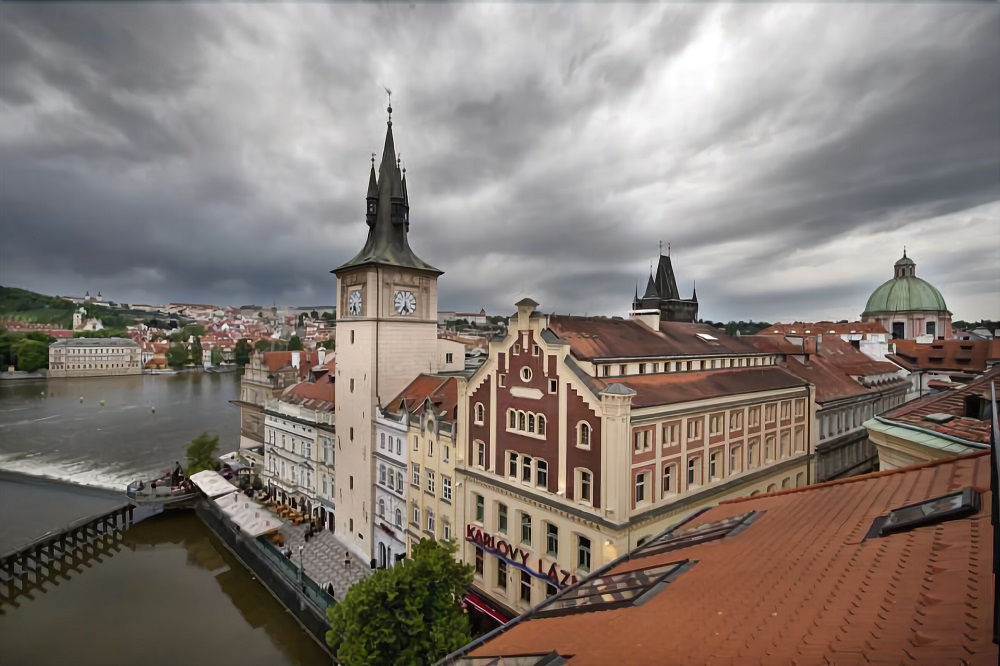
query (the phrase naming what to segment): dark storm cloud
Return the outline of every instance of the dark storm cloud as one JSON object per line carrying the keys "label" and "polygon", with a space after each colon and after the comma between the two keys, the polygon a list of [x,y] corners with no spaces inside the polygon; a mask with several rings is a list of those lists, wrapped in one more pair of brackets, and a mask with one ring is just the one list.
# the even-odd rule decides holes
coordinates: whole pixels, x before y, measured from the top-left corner
{"label": "dark storm cloud", "polygon": [[381,157],[386,86],[393,89],[395,142],[405,164],[412,207],[411,244],[420,256],[442,269],[441,309],[510,311],[515,300],[531,295],[549,312],[624,314],[662,239],[672,243],[682,294],[697,280],[703,316],[714,319],[843,318],[857,316],[906,243],[918,262],[918,273],[940,287],[958,319],[999,315],[988,295],[996,292],[1000,90],[998,79],[1000,12],[993,6],[925,7],[554,5],[76,5],[55,7],[0,5],[0,267],[3,282],[57,294],[100,289],[117,300],[296,304],[334,301],[332,269],[354,254],[364,241],[363,204],[371,151]]}

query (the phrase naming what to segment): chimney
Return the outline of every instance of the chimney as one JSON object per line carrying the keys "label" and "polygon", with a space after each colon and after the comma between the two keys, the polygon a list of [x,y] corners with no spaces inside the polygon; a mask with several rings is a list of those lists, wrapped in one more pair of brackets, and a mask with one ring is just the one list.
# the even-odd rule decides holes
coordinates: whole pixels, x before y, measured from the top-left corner
{"label": "chimney", "polygon": [[316,351],[317,357],[316,365],[324,365],[326,358],[326,349],[322,347],[317,347]]}
{"label": "chimney", "polygon": [[300,351],[293,351],[291,357],[291,363],[294,369],[298,369],[300,366]]}
{"label": "chimney", "polygon": [[641,323],[653,331],[659,331],[660,313],[659,309],[646,309],[644,310],[634,310],[629,313],[630,319]]}

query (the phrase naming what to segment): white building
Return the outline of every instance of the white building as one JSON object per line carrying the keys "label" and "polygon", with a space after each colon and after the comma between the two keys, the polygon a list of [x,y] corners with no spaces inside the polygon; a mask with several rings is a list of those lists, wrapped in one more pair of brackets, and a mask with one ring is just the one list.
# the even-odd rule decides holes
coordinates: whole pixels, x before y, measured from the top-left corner
{"label": "white building", "polygon": [[376,415],[376,442],[373,447],[376,469],[374,490],[375,524],[374,536],[376,565],[380,568],[391,567],[406,554],[407,499],[409,486],[407,432],[408,419],[407,414],[391,414],[379,410]]}
{"label": "white building", "polygon": [[142,374],[141,346],[132,340],[124,338],[73,338],[59,340],[49,345],[49,377],[89,377]]}

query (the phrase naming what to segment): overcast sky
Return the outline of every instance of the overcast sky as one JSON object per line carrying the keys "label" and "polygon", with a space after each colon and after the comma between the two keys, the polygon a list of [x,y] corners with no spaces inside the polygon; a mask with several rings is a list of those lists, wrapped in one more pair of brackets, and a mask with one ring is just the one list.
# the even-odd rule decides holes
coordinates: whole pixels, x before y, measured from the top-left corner
{"label": "overcast sky", "polygon": [[442,269],[440,308],[509,314],[515,301],[530,295],[549,313],[625,315],[638,279],[643,286],[660,241],[669,242],[682,294],[696,281],[702,318],[780,321],[855,318],[906,247],[921,276],[939,288],[957,319],[1000,318],[1000,9],[997,5],[722,5],[527,4],[371,6],[358,4],[2,5],[0,15],[0,283],[55,294],[97,293],[122,302],[314,305],[335,302],[333,269],[358,252],[365,240],[364,203],[371,152],[381,155],[386,121],[384,86],[392,90],[395,144],[405,162],[411,206],[410,244],[421,258]]}

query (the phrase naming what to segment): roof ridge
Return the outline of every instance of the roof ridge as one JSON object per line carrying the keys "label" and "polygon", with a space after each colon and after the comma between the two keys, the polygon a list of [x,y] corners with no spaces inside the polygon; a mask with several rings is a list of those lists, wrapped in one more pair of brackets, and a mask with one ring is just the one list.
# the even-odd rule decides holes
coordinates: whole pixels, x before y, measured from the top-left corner
{"label": "roof ridge", "polygon": [[797,488],[786,489],[766,494],[733,498],[720,501],[718,505],[736,504],[753,500],[758,500],[765,497],[774,497],[815,490],[878,478],[896,474],[930,468],[966,459],[988,455],[992,452],[988,449],[956,456],[952,456],[892,469],[814,484]]}

